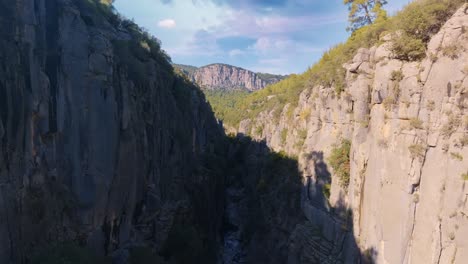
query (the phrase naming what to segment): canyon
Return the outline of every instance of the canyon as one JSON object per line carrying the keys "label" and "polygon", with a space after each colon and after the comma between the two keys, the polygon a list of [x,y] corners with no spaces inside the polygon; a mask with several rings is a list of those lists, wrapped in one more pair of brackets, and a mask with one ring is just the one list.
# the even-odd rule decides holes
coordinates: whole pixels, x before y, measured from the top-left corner
{"label": "canyon", "polygon": [[[211,89],[255,91],[282,80],[273,78],[271,83],[252,72],[232,66],[216,64],[200,68],[174,68],[169,57],[161,48],[159,40],[113,10],[111,1],[57,0],[0,0],[0,199],[0,263],[221,263],[230,264],[253,263],[465,263],[468,258],[468,63],[468,16],[466,3],[460,7],[430,39],[423,60],[409,61],[393,56],[391,46],[397,34],[383,33],[377,45],[358,49],[352,60],[342,65],[346,75],[342,91],[328,85],[304,85],[296,101],[273,106],[225,127],[217,120],[202,91]],[[335,153],[344,154],[345,161],[333,162]],[[334,168],[341,162],[346,173]]]}

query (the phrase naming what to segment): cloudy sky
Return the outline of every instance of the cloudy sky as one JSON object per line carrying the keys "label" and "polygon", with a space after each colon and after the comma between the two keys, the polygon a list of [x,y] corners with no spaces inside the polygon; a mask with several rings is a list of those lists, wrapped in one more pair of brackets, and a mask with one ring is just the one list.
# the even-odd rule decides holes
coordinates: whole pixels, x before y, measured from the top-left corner
{"label": "cloudy sky", "polygon": [[[227,63],[255,71],[282,74],[301,73],[318,60],[323,52],[334,45],[345,40],[349,34],[346,30],[347,22],[347,8],[342,4],[344,0],[115,0],[115,8],[127,17],[133,19],[162,41],[162,46],[170,55],[174,63],[201,66],[212,63]],[[410,0],[389,0],[386,8],[391,14],[402,8]]]}

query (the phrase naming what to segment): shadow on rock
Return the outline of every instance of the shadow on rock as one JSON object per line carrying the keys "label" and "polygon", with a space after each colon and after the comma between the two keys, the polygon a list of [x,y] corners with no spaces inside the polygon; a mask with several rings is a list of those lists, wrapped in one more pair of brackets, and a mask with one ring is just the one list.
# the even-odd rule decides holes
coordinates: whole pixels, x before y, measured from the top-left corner
{"label": "shadow on rock", "polygon": [[268,148],[264,142],[258,142],[242,135],[229,138],[226,173],[224,228],[224,242],[221,252],[222,263],[287,263],[291,264],[308,263],[373,263],[377,252],[373,249],[360,252],[355,239],[352,226],[352,211],[346,207],[342,196],[334,208],[329,206],[325,188],[331,184],[332,179],[322,152],[312,152],[307,157],[314,162],[315,177],[303,177],[299,171],[296,158],[288,156],[284,153],[277,153]]}

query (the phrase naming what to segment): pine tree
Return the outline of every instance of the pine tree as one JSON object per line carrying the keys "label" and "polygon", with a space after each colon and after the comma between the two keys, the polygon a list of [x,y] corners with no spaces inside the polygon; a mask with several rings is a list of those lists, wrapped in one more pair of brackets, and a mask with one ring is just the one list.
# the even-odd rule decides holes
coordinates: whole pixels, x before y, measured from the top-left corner
{"label": "pine tree", "polygon": [[387,4],[387,0],[344,0],[344,4],[347,5],[350,12],[348,19],[351,25],[346,29],[349,31],[354,31],[362,27],[373,23],[378,20],[385,19],[387,15],[385,10],[383,9],[383,5]]}

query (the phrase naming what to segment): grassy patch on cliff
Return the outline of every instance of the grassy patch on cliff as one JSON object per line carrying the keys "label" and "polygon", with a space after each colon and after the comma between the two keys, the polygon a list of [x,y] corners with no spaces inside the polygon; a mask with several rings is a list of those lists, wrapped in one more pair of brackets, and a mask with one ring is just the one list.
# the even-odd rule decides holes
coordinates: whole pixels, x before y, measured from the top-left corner
{"label": "grassy patch on cliff", "polygon": [[351,142],[348,140],[343,140],[340,144],[334,146],[328,159],[330,165],[333,169],[334,174],[338,177],[340,185],[344,188],[348,187],[350,179],[350,156]]}
{"label": "grassy patch on cliff", "polygon": [[[341,66],[351,60],[359,48],[367,48],[379,44],[381,36],[388,34],[392,34],[394,42],[391,48],[395,57],[404,60],[419,60],[425,56],[426,47],[430,37],[437,33],[446,20],[466,1],[463,0],[424,0],[411,3],[394,16],[356,30],[346,42],[339,44],[325,52],[320,60],[304,73],[299,75],[292,75],[288,78],[278,83],[246,96],[243,100],[235,101],[235,107],[227,109],[223,117],[225,123],[234,126],[244,119],[253,118],[263,111],[277,109],[283,109],[286,104],[291,104],[292,108],[296,106],[301,92],[305,89],[320,85],[327,87],[333,87],[338,97],[345,87],[345,80],[346,70]],[[235,114],[228,113],[231,109],[235,110]]]}

